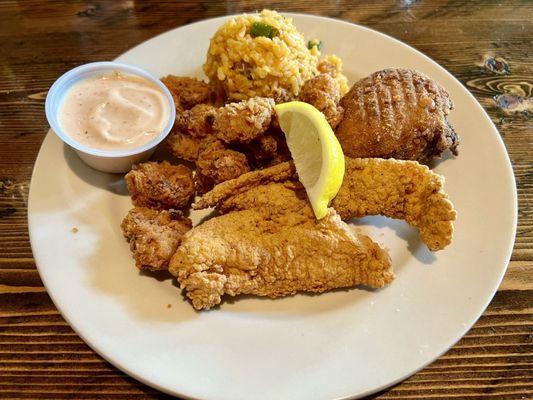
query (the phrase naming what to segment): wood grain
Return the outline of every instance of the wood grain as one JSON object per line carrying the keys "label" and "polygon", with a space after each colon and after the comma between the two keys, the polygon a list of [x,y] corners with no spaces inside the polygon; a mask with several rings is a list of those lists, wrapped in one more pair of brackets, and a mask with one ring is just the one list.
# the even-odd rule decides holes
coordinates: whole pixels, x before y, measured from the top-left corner
{"label": "wood grain", "polygon": [[21,0],[0,2],[0,375],[0,399],[163,399],[168,397],[122,374],[89,349],[64,321],[50,300],[36,271],[29,242],[27,223],[27,198],[33,164],[48,127],[44,114],[44,99],[48,88],[58,75],[81,63],[111,59],[140,42],[177,26],[215,16],[257,10],[267,6],[283,11],[304,12],[344,19],[374,28],[412,45],[440,63],[459,79],[476,97],[496,124],[509,151],[517,181],[519,212],[517,237],[508,271],[498,292],[483,316],[463,339],[434,363],[400,384],[370,398],[389,399],[523,399],[533,397],[533,135],[532,111],[520,113],[513,112],[512,101],[532,98],[533,66],[531,55],[533,36],[533,2],[527,1],[362,1],[309,0],[304,4],[288,0],[274,1],[57,1],[49,2]]}

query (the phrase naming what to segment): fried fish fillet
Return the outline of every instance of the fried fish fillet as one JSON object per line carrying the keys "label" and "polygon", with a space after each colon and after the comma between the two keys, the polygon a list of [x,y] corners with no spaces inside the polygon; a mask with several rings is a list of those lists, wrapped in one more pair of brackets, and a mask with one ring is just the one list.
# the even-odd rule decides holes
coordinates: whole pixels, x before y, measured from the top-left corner
{"label": "fried fish fillet", "polygon": [[208,220],[187,233],[171,260],[169,270],[176,278],[195,309],[208,309],[220,303],[223,295],[235,296],[241,294],[250,294],[274,298],[302,292],[312,292],[319,293],[336,288],[364,285],[376,288],[383,287],[394,278],[389,255],[368,237],[352,233],[332,209],[323,220],[317,221],[305,200],[300,200],[299,210],[271,207],[262,210],[254,209],[232,212]]}
{"label": "fried fish fillet", "polygon": [[[343,184],[331,205],[344,220],[371,215],[383,215],[391,218],[402,219],[419,230],[421,240],[433,251],[441,250],[451,243],[453,232],[453,222],[457,215],[443,188],[444,178],[432,172],[425,166],[413,161],[403,161],[391,159],[354,159],[346,157],[346,169]],[[217,186],[212,191],[207,193],[194,204],[193,208],[197,209],[215,206],[221,210],[242,209],[238,204],[249,204],[255,196],[255,191],[245,196],[241,195],[254,187],[258,190],[264,190],[255,187],[271,182],[281,182],[294,180],[296,174],[293,164],[287,162],[262,170],[243,175],[236,179]]]}
{"label": "fried fish fillet", "polygon": [[426,163],[436,156],[440,156],[448,148],[455,154],[460,140],[446,118],[454,106],[447,91],[435,81],[417,71],[405,69],[386,69],[375,73],[355,83],[348,93],[341,99],[340,104],[344,109],[344,115],[336,130],[336,134],[346,155],[353,157],[373,157],[415,160]]}
{"label": "fried fish fillet", "polygon": [[259,186],[251,187],[247,190],[234,195],[223,200],[217,206],[217,210],[223,213],[228,213],[234,211],[241,211],[243,210],[272,208],[276,210],[280,209],[292,211],[296,211],[305,206],[308,202],[307,195],[303,186],[296,180],[290,180],[282,182],[271,182]]}
{"label": "fried fish fillet", "polygon": [[209,192],[205,194],[193,205],[193,209],[203,209],[216,206],[222,201],[233,195],[244,192],[253,187],[272,182],[283,182],[291,179],[295,177],[296,171],[294,164],[291,162],[284,162],[268,168],[249,172],[238,177],[238,178],[226,181],[217,185]]}
{"label": "fried fish fillet", "polygon": [[353,159],[347,158],[345,178],[339,191],[331,204],[338,212],[343,219],[357,218],[372,215],[383,215],[391,218],[402,219],[419,230],[420,239],[433,251],[441,250],[451,243],[453,234],[453,222],[456,218],[456,212],[448,196],[443,190],[444,178],[432,172],[427,166],[411,161],[400,161],[392,159]]}

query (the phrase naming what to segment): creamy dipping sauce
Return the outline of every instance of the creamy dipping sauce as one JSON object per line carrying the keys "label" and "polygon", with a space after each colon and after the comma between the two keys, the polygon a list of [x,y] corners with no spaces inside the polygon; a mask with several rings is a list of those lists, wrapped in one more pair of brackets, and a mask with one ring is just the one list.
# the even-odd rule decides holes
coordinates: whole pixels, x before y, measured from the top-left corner
{"label": "creamy dipping sauce", "polygon": [[112,72],[105,75],[99,75],[83,79],[75,83],[65,94],[60,107],[58,117],[59,123],[64,132],[77,142],[92,148],[104,150],[120,150],[136,148],[149,142],[160,134],[168,123],[170,115],[170,107],[168,99],[161,88],[149,80],[138,76],[117,72]]}

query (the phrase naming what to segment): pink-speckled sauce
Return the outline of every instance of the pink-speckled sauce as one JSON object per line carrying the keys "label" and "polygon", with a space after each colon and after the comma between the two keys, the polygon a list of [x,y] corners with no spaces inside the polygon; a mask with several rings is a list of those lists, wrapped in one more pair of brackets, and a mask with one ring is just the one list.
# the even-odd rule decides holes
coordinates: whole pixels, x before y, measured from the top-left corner
{"label": "pink-speckled sauce", "polygon": [[65,95],[59,111],[59,122],[62,129],[74,140],[91,148],[103,150],[120,150],[136,148],[149,142],[160,134],[167,124],[170,116],[170,106],[167,98],[161,88],[149,80],[141,77],[117,72],[113,72],[108,74],[85,78],[74,84]]}

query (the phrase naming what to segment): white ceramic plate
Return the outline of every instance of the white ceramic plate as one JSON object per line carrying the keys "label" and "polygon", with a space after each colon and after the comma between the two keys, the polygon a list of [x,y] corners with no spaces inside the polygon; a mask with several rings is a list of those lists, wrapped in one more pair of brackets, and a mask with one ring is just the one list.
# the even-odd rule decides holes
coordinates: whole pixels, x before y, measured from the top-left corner
{"label": "white ceramic plate", "polygon": [[[419,240],[416,232],[404,223],[379,217],[358,220],[357,226],[389,250],[397,277],[389,287],[378,291],[350,290],[332,292],[317,296],[300,295],[278,300],[247,298],[222,304],[221,309],[196,313],[171,280],[156,280],[137,271],[118,224],[131,206],[120,176],[98,173],[87,167],[51,133],[47,135],[41,148],[32,179],[29,203],[29,223],[32,247],[41,277],[53,301],[74,330],[100,355],[135,378],[165,392],[184,397],[207,399],[336,399],[363,396],[400,381],[437,358],[467,332],[491,300],[505,272],[514,240],[517,210],[514,177],[503,142],[487,115],[465,88],[439,65],[410,47],[380,33],[341,21],[306,15],[293,15],[297,27],[307,36],[322,39],[325,52],[340,55],[351,81],[385,67],[406,67],[421,70],[447,87],[456,106],[450,120],[461,136],[460,157],[440,162],[434,170],[446,177],[446,189],[458,212],[453,245],[433,255]],[[156,74],[200,75],[209,39],[225,18],[215,18],[176,29],[145,42],[119,57],[119,61],[138,65]]]}

